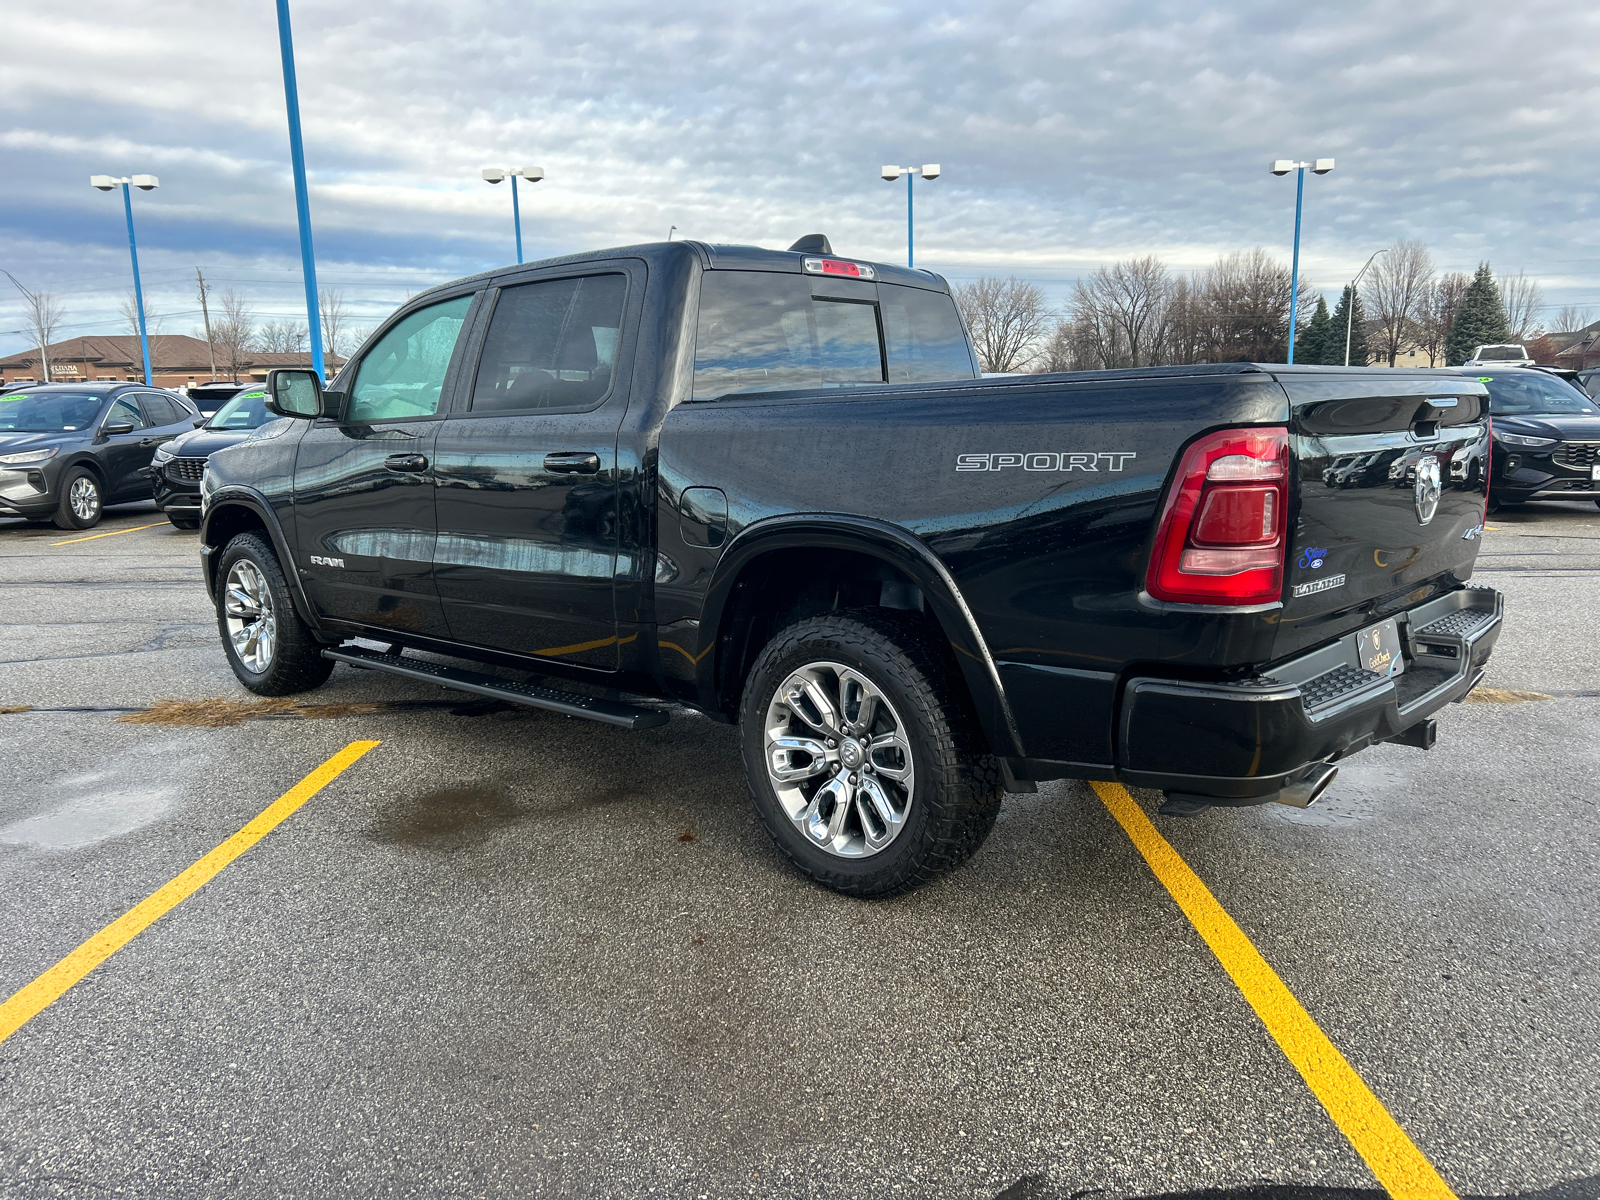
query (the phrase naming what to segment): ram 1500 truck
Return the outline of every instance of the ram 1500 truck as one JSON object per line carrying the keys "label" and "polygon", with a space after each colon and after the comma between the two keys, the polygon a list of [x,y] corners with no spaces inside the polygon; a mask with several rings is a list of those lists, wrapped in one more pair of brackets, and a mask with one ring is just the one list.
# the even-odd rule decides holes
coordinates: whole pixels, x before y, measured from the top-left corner
{"label": "ram 1500 truck", "polygon": [[1163,812],[1316,799],[1343,758],[1381,740],[1430,747],[1436,710],[1463,697],[1480,677],[1501,625],[1501,596],[1469,583],[1483,525],[1486,472],[1452,470],[1487,450],[1486,389],[1463,374],[1229,364],[982,379],[959,311],[938,275],[841,257],[815,234],[787,252],[680,241],[575,255],[462,279],[407,301],[324,390],[312,372],[274,371],[267,384],[276,419],[212,458],[203,480],[203,562],[227,657],[246,688],[271,696],[317,687],[339,661],[634,729],[662,723],[677,704],[738,725],[750,793],[774,839],[804,873],[837,890],[865,897],[902,891],[964,860],[991,830],[1002,794],[1056,778],[1111,780],[1166,792]]}

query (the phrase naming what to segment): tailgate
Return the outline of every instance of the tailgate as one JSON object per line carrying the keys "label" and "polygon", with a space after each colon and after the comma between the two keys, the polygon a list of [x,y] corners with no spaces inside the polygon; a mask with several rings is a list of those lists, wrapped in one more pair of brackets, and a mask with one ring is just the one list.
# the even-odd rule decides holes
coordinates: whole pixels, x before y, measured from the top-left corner
{"label": "tailgate", "polygon": [[1275,659],[1306,649],[1458,586],[1470,576],[1480,543],[1488,475],[1488,400],[1484,387],[1470,377],[1373,370],[1341,375],[1281,375],[1293,409],[1289,429],[1296,470],[1295,523],[1288,558],[1280,626],[1272,650]]}

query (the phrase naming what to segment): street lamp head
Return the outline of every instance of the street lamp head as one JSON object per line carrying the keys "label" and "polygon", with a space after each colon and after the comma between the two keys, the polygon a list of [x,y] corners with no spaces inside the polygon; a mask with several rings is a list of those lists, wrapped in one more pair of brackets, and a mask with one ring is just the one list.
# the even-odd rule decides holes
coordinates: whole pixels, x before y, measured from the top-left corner
{"label": "street lamp head", "polygon": [[492,184],[497,184],[501,182],[505,179],[507,174],[504,170],[492,168],[484,168],[481,173],[483,179]]}
{"label": "street lamp head", "polygon": [[881,169],[881,178],[886,181],[894,181],[898,179],[902,173],[902,168],[895,165],[884,165]]}
{"label": "street lamp head", "polygon": [[516,169],[514,173],[529,182],[536,182],[541,181],[545,176],[544,168],[537,166],[529,166]]}
{"label": "street lamp head", "polygon": [[156,189],[159,185],[158,177],[154,175],[145,174],[132,176],[130,181],[135,187],[145,191]]}
{"label": "street lamp head", "polygon": [[1288,174],[1294,169],[1296,164],[1291,160],[1274,160],[1270,165],[1271,173],[1278,176],[1283,176]]}
{"label": "street lamp head", "polygon": [[941,172],[941,167],[937,164],[929,164],[921,167],[921,174],[923,178],[931,180],[938,178]]}
{"label": "street lamp head", "polygon": [[1324,175],[1332,171],[1335,165],[1335,160],[1332,158],[1321,158],[1315,160],[1313,166],[1313,173],[1319,175]]}
{"label": "street lamp head", "polygon": [[90,180],[91,186],[99,190],[106,191],[112,191],[117,185],[117,181],[112,177],[108,175],[91,175]]}

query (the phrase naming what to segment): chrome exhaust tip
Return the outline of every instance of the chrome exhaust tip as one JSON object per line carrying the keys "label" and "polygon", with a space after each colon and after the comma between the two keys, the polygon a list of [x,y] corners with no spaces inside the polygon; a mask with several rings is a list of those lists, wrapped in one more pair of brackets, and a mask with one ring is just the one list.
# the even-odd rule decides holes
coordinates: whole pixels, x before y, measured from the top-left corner
{"label": "chrome exhaust tip", "polygon": [[1301,781],[1281,790],[1274,799],[1277,803],[1302,809],[1308,808],[1318,800],[1337,777],[1338,767],[1324,763],[1312,768]]}

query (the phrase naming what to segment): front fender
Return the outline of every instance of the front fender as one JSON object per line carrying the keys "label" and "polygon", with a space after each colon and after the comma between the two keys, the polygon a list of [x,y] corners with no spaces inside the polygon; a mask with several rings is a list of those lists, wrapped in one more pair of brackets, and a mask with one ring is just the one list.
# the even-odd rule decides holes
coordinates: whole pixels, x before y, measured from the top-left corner
{"label": "front fender", "polygon": [[[208,498],[200,529],[202,572],[207,592],[214,604],[216,599],[216,561],[230,540],[239,532],[260,528],[267,533],[288,582],[296,609],[302,620],[313,629],[321,629],[314,609],[305,593],[291,544],[272,506],[260,492],[242,485],[226,485]],[[254,519],[240,522],[237,515],[247,511]]]}
{"label": "front fender", "polygon": [[1023,752],[1016,724],[987,644],[953,577],[931,550],[908,530],[886,522],[845,514],[793,514],[767,518],[747,526],[734,538],[718,562],[702,609],[701,628],[716,638],[714,652],[701,660],[699,687],[703,696],[715,695],[723,664],[717,661],[730,600],[743,570],[763,554],[782,549],[827,549],[860,553],[880,560],[899,570],[920,588],[929,609],[949,643],[967,685],[979,721],[995,754],[1020,756]]}

